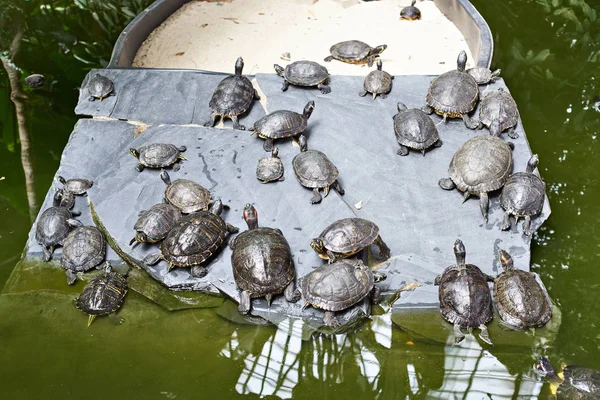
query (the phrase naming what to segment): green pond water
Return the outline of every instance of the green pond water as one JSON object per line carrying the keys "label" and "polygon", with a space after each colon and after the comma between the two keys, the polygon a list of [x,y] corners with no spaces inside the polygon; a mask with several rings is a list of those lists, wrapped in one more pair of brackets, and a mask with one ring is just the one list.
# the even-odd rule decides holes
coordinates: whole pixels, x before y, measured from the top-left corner
{"label": "green pond water", "polygon": [[[161,399],[265,397],[272,398],[488,398],[490,392],[497,398],[514,398],[533,393],[547,396],[550,388],[530,372],[534,359],[541,354],[548,355],[556,366],[562,362],[600,368],[600,279],[598,234],[600,183],[597,173],[600,169],[598,138],[600,131],[600,2],[589,0],[473,1],[491,27],[495,43],[493,66],[499,68],[517,103],[532,148],[540,157],[540,167],[553,213],[532,242],[532,269],[539,273],[562,314],[562,322],[553,340],[492,328],[496,346],[483,348],[470,337],[462,347],[447,346],[433,339],[417,338],[397,326],[383,308],[359,329],[346,335],[303,337],[302,322],[286,321],[276,328],[229,322],[228,316],[236,316],[235,305],[219,298],[201,299],[209,308],[169,312],[131,290],[119,315],[125,322],[118,326],[103,317],[86,329],[87,317],[71,304],[84,283],[64,289],[64,275],[58,271],[35,274],[0,298],[0,394],[6,399],[69,398],[130,398]],[[1,0],[0,17],[19,21],[26,34],[15,62],[25,73],[44,73],[53,84],[40,91],[28,92],[25,115],[30,133],[30,160],[33,173],[24,178],[15,109],[10,101],[7,74],[0,70],[0,287],[4,285],[21,256],[32,221],[58,167],[61,154],[77,118],[73,114],[78,87],[89,68],[106,65],[113,42],[128,20],[150,1],[136,0],[103,3],[55,1],[52,7],[39,9],[39,1],[23,2]],[[16,33],[0,23],[0,40]],[[27,290],[61,286],[61,290]],[[425,313],[418,318],[440,318]]]}

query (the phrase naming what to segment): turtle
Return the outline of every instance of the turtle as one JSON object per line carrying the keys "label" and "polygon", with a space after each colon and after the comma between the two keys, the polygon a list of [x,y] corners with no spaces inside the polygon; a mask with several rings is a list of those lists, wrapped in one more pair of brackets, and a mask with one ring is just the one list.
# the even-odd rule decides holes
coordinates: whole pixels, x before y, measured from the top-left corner
{"label": "turtle", "polygon": [[202,210],[206,211],[213,202],[210,191],[199,184],[190,180],[180,178],[172,182],[171,182],[169,174],[164,170],[162,170],[160,177],[167,186],[165,193],[165,201],[175,206],[180,209],[182,213],[187,214],[197,211]]}
{"label": "turtle", "polygon": [[64,241],[61,261],[61,265],[66,269],[67,283],[70,285],[74,284],[77,278],[75,272],[84,272],[93,268],[97,268],[105,258],[106,254],[106,241],[104,236],[98,228],[90,226],[82,226],[76,228],[70,232]]}
{"label": "turtle", "polygon": [[302,186],[313,189],[313,195],[310,201],[313,204],[319,203],[323,200],[318,190],[323,189],[326,198],[329,193],[330,186],[334,188],[340,195],[344,195],[345,192],[338,181],[339,172],[337,168],[328,158],[325,154],[317,150],[308,150],[305,137],[301,136],[299,140],[300,144],[301,152],[294,157],[292,163],[295,174],[298,180]]}
{"label": "turtle", "polygon": [[346,41],[340,42],[331,46],[330,51],[331,55],[325,58],[324,61],[329,62],[334,59],[351,64],[362,64],[367,63],[369,67],[372,67],[374,61],[387,47],[387,45],[380,45],[373,48],[364,42],[356,40]]}
{"label": "turtle", "polygon": [[497,90],[491,92],[482,98],[479,110],[479,119],[478,128],[481,129],[484,125],[488,127],[492,135],[500,136],[501,132],[506,131],[509,137],[516,140],[519,136],[515,131],[519,118],[518,108],[516,103],[510,94],[501,88]]}
{"label": "turtle", "polygon": [[478,122],[471,120],[468,114],[475,108],[479,97],[479,92],[478,85],[474,78],[465,72],[465,68],[467,60],[467,55],[464,50],[459,53],[457,60],[457,70],[450,71],[442,74],[437,77],[432,81],[426,96],[426,104],[422,110],[428,114],[436,113],[443,116],[445,122],[449,118],[462,118],[467,128],[475,130],[478,126]]}
{"label": "turtle", "polygon": [[360,259],[347,259],[320,266],[304,276],[300,283],[302,295],[306,301],[304,307],[311,306],[325,311],[323,322],[326,326],[335,328],[340,325],[334,313],[346,309],[358,303],[369,295],[375,304],[379,303],[380,297],[380,288],[374,284],[386,279],[386,275],[382,273],[373,273]]}
{"label": "turtle", "polygon": [[314,101],[310,101],[306,104],[302,114],[287,110],[278,110],[266,115],[255,122],[253,127],[249,129],[262,138],[266,139],[263,146],[264,151],[271,152],[273,148],[273,140],[290,137],[303,137],[302,133],[306,129],[307,123],[314,109],[315,105]]}
{"label": "turtle", "polygon": [[240,124],[238,120],[238,116],[246,112],[250,107],[254,99],[259,100],[260,97],[249,79],[242,75],[244,64],[242,57],[239,57],[235,63],[235,75],[230,75],[223,79],[217,86],[210,100],[209,105],[211,112],[211,118],[203,125],[206,127],[214,127],[218,115],[222,118],[228,117],[232,120],[234,129],[245,130],[245,126]]}
{"label": "turtle", "polygon": [[163,240],[174,226],[182,217],[181,211],[173,205],[166,203],[154,204],[149,210],[140,211],[138,219],[134,226],[137,234],[131,240],[129,244],[138,243],[155,243]]}
{"label": "turtle", "polygon": [[322,94],[327,94],[331,92],[331,87],[327,85],[329,74],[326,68],[316,62],[305,60],[300,60],[287,65],[285,69],[277,64],[274,64],[274,68],[277,74],[284,78],[283,84],[281,90],[286,91],[290,85],[307,87],[316,86],[320,90]]}
{"label": "turtle", "polygon": [[221,246],[229,234],[237,232],[239,229],[227,223],[220,217],[223,207],[221,200],[216,200],[209,211],[200,210],[184,217],[170,230],[167,236],[160,244],[159,251],[148,255],[143,260],[146,265],[154,265],[162,259],[169,263],[168,272],[177,267],[193,266],[190,271],[192,276],[200,278],[205,276],[207,272],[206,268],[200,265],[209,259]]}
{"label": "turtle", "polygon": [[256,173],[257,178],[264,183],[275,181],[282,181],[286,178],[283,176],[284,172],[284,166],[282,160],[278,156],[278,147],[273,148],[271,157],[262,158],[258,160],[258,163]]}
{"label": "turtle", "polygon": [[25,86],[26,85],[33,89],[39,89],[45,86],[46,80],[45,76],[41,74],[32,74],[28,76],[24,79]]}
{"label": "turtle", "polygon": [[107,261],[104,274],[99,275],[86,284],[82,292],[75,301],[75,306],[80,310],[88,315],[88,327],[92,324],[95,318],[100,315],[114,314],[122,305],[128,290],[128,286],[126,277],[112,270],[110,265]]}
{"label": "turtle", "polygon": [[133,156],[139,160],[136,168],[140,173],[145,167],[152,168],[164,168],[173,165],[173,171],[178,171],[180,167],[178,162],[182,160],[187,160],[187,158],[180,153],[187,151],[187,146],[177,146],[172,144],[158,143],[154,143],[142,146],[138,149],[130,148],[129,151]]}
{"label": "turtle", "polygon": [[400,13],[400,18],[404,20],[417,20],[421,19],[421,12],[416,6],[415,8],[416,0],[413,0],[410,6],[403,7]]}
{"label": "turtle", "polygon": [[527,167],[525,172],[518,172],[511,175],[503,186],[500,197],[500,203],[505,213],[500,229],[505,230],[509,230],[511,225],[510,218],[512,214],[515,218],[515,224],[517,224],[519,218],[524,217],[523,229],[523,233],[528,236],[533,233],[531,226],[531,217],[540,213],[543,207],[545,195],[545,184],[540,177],[533,173],[539,161],[538,155],[534,154],[528,162]]}
{"label": "turtle", "polygon": [[496,69],[495,71],[491,71],[489,68],[483,67],[473,67],[475,68],[470,68],[465,71],[472,76],[479,85],[484,85],[495,81],[500,75],[502,69]]}
{"label": "turtle", "polygon": [[350,256],[373,244],[378,247],[378,260],[387,260],[390,256],[390,249],[381,238],[379,234],[379,227],[374,223],[368,220],[356,217],[337,220],[327,227],[318,237],[311,240],[310,245],[313,250],[322,258],[327,260],[331,263]]}
{"label": "turtle", "polygon": [[546,378],[551,385],[550,389],[552,393],[556,395],[556,400],[588,400],[600,398],[600,371],[589,368],[573,365],[563,365],[561,373],[556,373],[547,357],[540,357],[534,366],[534,370],[541,376]]}
{"label": "turtle", "polygon": [[93,185],[93,181],[85,179],[77,178],[66,180],[63,176],[58,176],[58,180],[63,184],[63,190],[72,194],[77,195],[81,195],[86,194],[87,190],[89,190]]}
{"label": "turtle", "polygon": [[515,329],[531,329],[544,326],[552,317],[552,308],[549,296],[536,274],[528,272],[515,268],[511,256],[501,248],[498,252],[498,257],[504,270],[494,279],[493,294],[494,303],[503,322],[508,326]]}
{"label": "turtle", "polygon": [[483,218],[487,223],[489,202],[488,192],[500,189],[508,179],[513,167],[513,158],[512,154],[513,144],[505,142],[496,136],[490,135],[478,135],[466,141],[455,153],[450,163],[448,172],[449,178],[440,178],[439,185],[442,189],[449,190],[457,188],[464,193],[464,202],[472,195],[480,196],[480,208]]}
{"label": "turtle", "polygon": [[90,97],[88,99],[89,101],[93,101],[97,99],[101,101],[106,98],[110,96],[114,96],[114,85],[111,79],[102,75],[96,73],[94,77],[90,79],[87,85],[87,89]]}
{"label": "turtle", "polygon": [[381,59],[377,59],[377,69],[371,72],[366,76],[363,84],[364,90],[359,92],[359,96],[363,97],[367,95],[367,93],[372,93],[373,100],[379,95],[383,100],[387,97],[392,88],[392,81],[394,77],[388,73],[382,70],[382,63]]}
{"label": "turtle", "polygon": [[267,227],[258,227],[258,214],[256,210],[250,203],[244,207],[243,216],[248,226],[248,230],[237,235],[230,244],[232,251],[231,259],[234,279],[241,292],[239,308],[239,313],[248,314],[251,307],[251,298],[265,298],[270,308],[272,296],[283,292],[287,302],[295,302],[299,300],[300,294],[296,289],[295,282],[295,270],[290,247],[281,230]]}
{"label": "turtle", "polygon": [[396,154],[401,156],[405,156],[409,154],[409,148],[416,150],[420,150],[424,157],[426,149],[432,146],[439,147],[443,144],[435,125],[429,116],[419,109],[409,109],[400,101],[397,105],[398,113],[393,117],[394,123],[394,128],[396,139],[400,147]]}
{"label": "turtle", "polygon": [[459,344],[465,338],[462,328],[480,328],[479,337],[488,344],[492,344],[486,325],[493,318],[491,295],[487,282],[495,279],[490,276],[486,275],[476,266],[465,262],[466,251],[462,241],[458,238],[454,245],[454,252],[456,259],[456,264],[447,267],[442,274],[435,278],[434,284],[439,286],[439,298],[441,314],[450,323],[454,324],[455,344]]}

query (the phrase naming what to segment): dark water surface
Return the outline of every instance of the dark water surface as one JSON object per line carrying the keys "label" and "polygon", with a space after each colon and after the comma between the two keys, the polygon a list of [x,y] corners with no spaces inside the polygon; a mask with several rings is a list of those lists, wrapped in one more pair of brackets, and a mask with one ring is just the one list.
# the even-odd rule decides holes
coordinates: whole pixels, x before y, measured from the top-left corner
{"label": "dark water surface", "polygon": [[[552,297],[562,311],[562,324],[554,342],[524,340],[484,349],[471,338],[461,347],[449,347],[427,340],[416,340],[391,323],[390,316],[382,311],[355,333],[333,337],[316,336],[302,341],[300,322],[285,322],[277,328],[233,324],[217,314],[216,309],[168,312],[131,292],[120,315],[126,322],[116,328],[107,318],[98,319],[90,329],[85,328],[87,318],[72,306],[73,292],[41,291],[0,296],[0,390],[3,398],[179,398],[238,398],[243,394],[289,398],[464,398],[487,398],[486,392],[502,398],[549,391],[530,370],[537,355],[547,354],[554,364],[573,363],[600,369],[600,279],[598,233],[600,185],[599,181],[600,87],[600,2],[588,0],[478,1],[473,2],[491,26],[495,42],[494,67],[498,67],[517,102],[531,146],[540,157],[540,167],[553,213],[537,234],[532,245],[533,269],[541,275]],[[59,165],[60,154],[77,119],[73,114],[78,86],[90,67],[102,66],[109,56],[109,47],[96,47],[97,53],[78,49],[78,59],[89,55],[88,65],[76,58],[60,43],[72,41],[61,28],[62,34],[46,42],[45,49],[24,43],[17,64],[27,72],[44,73],[56,82],[51,89],[29,93],[27,116],[31,137],[32,179],[38,203],[42,200]],[[0,287],[5,282],[22,253],[31,221],[13,108],[9,100],[6,75],[0,72],[0,179],[0,254]],[[77,40],[92,42],[92,34],[102,34],[111,42],[124,25],[126,18],[107,31],[83,30]],[[236,311],[227,301],[217,309],[222,316]],[[81,291],[82,284],[65,290]],[[45,287],[41,281],[31,285]]]}

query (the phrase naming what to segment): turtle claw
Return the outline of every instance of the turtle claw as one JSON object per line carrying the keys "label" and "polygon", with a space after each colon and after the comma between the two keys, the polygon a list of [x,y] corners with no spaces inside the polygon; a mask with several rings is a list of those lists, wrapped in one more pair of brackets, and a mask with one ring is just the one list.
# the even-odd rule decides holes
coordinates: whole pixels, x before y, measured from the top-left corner
{"label": "turtle claw", "polygon": [[408,147],[401,145],[398,151],[397,150],[397,155],[402,156],[407,156],[409,153]]}
{"label": "turtle claw", "polygon": [[315,188],[313,191],[313,195],[310,200],[311,204],[317,204],[321,202],[322,201],[322,197],[319,192],[318,188]]}
{"label": "turtle claw", "polygon": [[362,91],[357,94],[361,97],[362,97],[366,96],[368,92],[365,90],[366,91]]}
{"label": "turtle claw", "polygon": [[324,325],[325,325],[329,327],[336,328],[340,326],[340,324],[336,317],[334,312],[330,311],[326,311],[323,320]]}

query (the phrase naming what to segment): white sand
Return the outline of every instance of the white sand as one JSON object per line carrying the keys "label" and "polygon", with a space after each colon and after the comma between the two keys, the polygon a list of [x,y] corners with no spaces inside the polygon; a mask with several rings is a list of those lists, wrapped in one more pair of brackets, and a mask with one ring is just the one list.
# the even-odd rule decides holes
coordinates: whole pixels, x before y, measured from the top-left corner
{"label": "white sand", "polygon": [[137,67],[199,69],[232,73],[236,57],[243,56],[245,63],[244,74],[271,73],[275,62],[284,66],[289,62],[279,58],[283,53],[290,52],[292,61],[303,59],[314,60],[326,66],[331,74],[348,75],[363,75],[367,68],[335,61],[324,63],[323,58],[329,55],[330,46],[340,41],[356,39],[372,45],[387,44],[389,48],[381,55],[385,70],[393,74],[439,74],[455,67],[459,50],[467,51],[470,66],[475,64],[464,38],[456,26],[442,14],[432,1],[416,2],[422,13],[422,19],[418,21],[404,21],[399,18],[400,9],[409,4],[411,0],[384,0],[364,3],[357,0],[233,0],[224,3],[194,1],[185,5],[171,16],[148,37],[136,55],[133,65]]}

